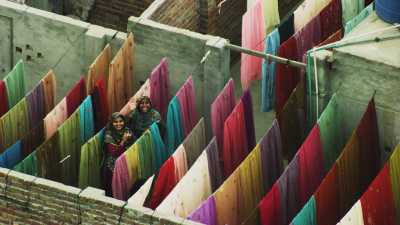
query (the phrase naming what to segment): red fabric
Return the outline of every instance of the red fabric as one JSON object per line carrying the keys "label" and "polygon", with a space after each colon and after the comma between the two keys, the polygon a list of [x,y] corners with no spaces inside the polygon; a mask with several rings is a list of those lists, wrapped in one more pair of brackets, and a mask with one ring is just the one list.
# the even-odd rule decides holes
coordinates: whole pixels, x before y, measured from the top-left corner
{"label": "red fabric", "polygon": [[337,164],[334,165],[323,180],[321,184],[318,188],[315,194],[317,217],[317,225],[332,225],[337,223],[341,219],[339,211],[340,207],[339,206],[339,190],[338,181]]}
{"label": "red fabric", "polygon": [[240,101],[235,107],[224,123],[224,129],[223,160],[224,174],[227,178],[243,160],[246,156],[248,151],[247,146],[247,137],[245,124],[244,107],[242,101]]}
{"label": "red fabric", "polygon": [[259,207],[260,221],[261,225],[277,225],[282,224],[281,205],[280,206],[281,199],[280,195],[279,186],[277,182],[273,185],[273,186],[271,190],[269,192],[261,201],[259,205]]}
{"label": "red fabric", "polygon": [[321,33],[321,37],[320,41],[322,41],[326,39],[336,32],[337,31],[341,29],[342,25],[342,13],[341,0],[332,0],[319,14],[317,17],[320,19]]}
{"label": "red fabric", "polygon": [[170,157],[161,167],[157,178],[154,179],[156,179],[152,193],[149,193],[151,197],[150,197],[149,201],[144,205],[147,207],[154,209],[163,201],[172,190],[174,188],[178,181],[175,175],[175,165],[173,157]]}
{"label": "red fabric", "polygon": [[0,117],[5,114],[8,110],[8,98],[6,86],[4,81],[2,80],[0,80]]}
{"label": "red fabric", "polygon": [[[280,113],[289,97],[292,92],[296,86],[300,79],[300,75],[299,70],[295,67],[279,63],[276,66],[276,108],[275,106],[276,113]],[[278,56],[294,60],[297,60],[297,45],[296,40],[294,36],[291,37],[279,47],[278,52]]]}
{"label": "red fabric", "polygon": [[297,60],[305,62],[306,57],[305,56],[306,52],[311,49],[315,46],[319,44],[323,39],[321,37],[321,24],[320,17],[316,16],[300,30],[294,35],[297,45]]}
{"label": "red fabric", "polygon": [[341,29],[337,31],[333,34],[318,45],[318,47],[330,44],[338,41],[342,39],[343,36],[342,29]]}
{"label": "red fabric", "polygon": [[361,190],[365,190],[379,171],[380,167],[380,156],[379,137],[374,99],[372,99],[369,103],[366,111],[357,129],[357,134],[360,148],[361,152],[360,171],[360,184]]}
{"label": "red fabric", "polygon": [[86,90],[85,81],[83,77],[82,77],[68,93],[66,96],[67,108],[67,113],[68,117],[76,110],[86,96]]}
{"label": "red fabric", "polygon": [[107,96],[106,91],[105,82],[102,78],[96,82],[96,83],[92,94],[91,92],[92,97],[93,107],[94,108],[95,126],[97,131],[101,129],[106,125],[110,115]]}
{"label": "red fabric", "polygon": [[[259,0],[254,5],[254,6],[245,13],[242,18],[242,47],[262,52],[264,51],[264,39],[266,36],[264,16],[263,7],[263,1]],[[247,54],[241,53],[241,81],[243,90],[248,89],[251,81],[256,80],[261,80],[261,75],[262,65],[263,59],[260,57],[252,56]]]}
{"label": "red fabric", "polygon": [[152,107],[154,107],[161,114],[162,118],[166,118],[166,115],[169,102],[171,98],[170,94],[169,75],[168,68],[168,64],[166,58],[163,58],[158,66],[154,68],[150,76],[150,98],[152,103]]}
{"label": "red fabric", "polygon": [[320,130],[318,124],[316,124],[300,148],[299,153],[299,195],[300,205],[304,205],[318,187],[322,180],[324,175],[323,154],[321,142],[320,137]]}
{"label": "red fabric", "polygon": [[361,198],[361,203],[363,211],[364,224],[367,225],[394,225],[396,224],[395,220],[396,216],[395,209],[393,194],[391,186],[390,172],[390,168],[388,162],[366,191]]}
{"label": "red fabric", "polygon": [[125,151],[125,146],[123,145],[118,145],[107,143],[109,144],[106,144],[107,151],[114,157],[117,158]]}
{"label": "red fabric", "polygon": [[180,105],[181,115],[184,131],[184,136],[186,137],[191,131],[197,123],[199,119],[198,112],[197,114],[196,107],[196,102],[194,86],[192,76],[191,75],[178,91],[176,95],[179,101]]}
{"label": "red fabric", "polygon": [[365,0],[365,6],[367,6],[374,1],[372,0]]}

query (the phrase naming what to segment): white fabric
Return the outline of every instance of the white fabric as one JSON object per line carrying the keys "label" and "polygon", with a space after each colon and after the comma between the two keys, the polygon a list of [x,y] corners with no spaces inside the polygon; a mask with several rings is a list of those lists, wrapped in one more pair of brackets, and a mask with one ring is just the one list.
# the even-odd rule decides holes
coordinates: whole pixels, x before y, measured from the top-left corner
{"label": "white fabric", "polygon": [[362,209],[361,203],[362,202],[358,201],[357,202],[350,210],[341,220],[337,225],[364,225]]}
{"label": "white fabric", "polygon": [[179,216],[185,218],[212,194],[208,165],[207,152],[203,151],[202,153],[187,173],[182,178],[179,182],[171,192],[157,208],[156,211],[159,213],[167,215],[174,215]]}
{"label": "white fabric", "polygon": [[154,175],[147,179],[147,180],[144,185],[142,185],[140,189],[133,195],[128,199],[128,203],[135,206],[143,206],[148,195],[150,191],[151,187],[154,177]]}

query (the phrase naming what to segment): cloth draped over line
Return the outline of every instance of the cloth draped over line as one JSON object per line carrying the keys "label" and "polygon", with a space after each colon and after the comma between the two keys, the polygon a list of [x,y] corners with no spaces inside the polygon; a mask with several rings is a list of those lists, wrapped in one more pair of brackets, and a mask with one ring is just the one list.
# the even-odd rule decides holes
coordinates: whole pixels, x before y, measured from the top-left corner
{"label": "cloth draped over line", "polygon": [[180,104],[181,108],[181,116],[183,125],[184,137],[186,137],[190,132],[196,124],[198,122],[199,118],[196,108],[196,100],[193,79],[191,75],[189,77],[178,91],[176,95]]}
{"label": "cloth draped over line", "polygon": [[68,118],[67,109],[67,102],[66,98],[63,98],[54,108],[52,111],[48,113],[44,119],[45,135],[45,139],[47,140],[53,136],[53,135],[61,124]]}
{"label": "cloth draped over line", "polygon": [[19,140],[0,155],[0,167],[11,169],[13,169],[18,163],[21,159],[22,154],[21,141]]}
{"label": "cloth draped over line", "polygon": [[86,81],[86,87],[87,93],[88,95],[92,94],[95,88],[96,84],[99,80],[103,80],[106,81],[105,86],[107,89],[107,84],[109,73],[109,65],[111,61],[112,53],[111,49],[110,44],[107,44],[102,51],[96,58],[92,64],[89,67],[88,73]]}
{"label": "cloth draped over line", "polygon": [[365,224],[364,221],[361,203],[360,201],[356,201],[358,202],[350,209],[349,213],[348,213],[342,218],[338,224],[339,225],[345,225],[349,224],[356,225],[363,225]]}
{"label": "cloth draped over line", "polygon": [[45,141],[45,134],[44,123],[42,120],[37,126],[31,129],[29,133],[24,136],[21,140],[22,144],[22,159],[26,157],[34,151],[38,146]]}
{"label": "cloth draped over line", "polygon": [[156,109],[161,114],[162,118],[165,118],[167,112],[168,104],[171,98],[170,93],[169,73],[168,64],[167,58],[163,58],[160,62],[152,71],[150,75],[149,81],[152,88],[148,96],[150,97],[152,103],[152,107]]}
{"label": "cloth draped over line", "polygon": [[4,115],[9,109],[8,101],[7,88],[5,83],[4,80],[0,80],[0,103],[1,101],[0,108],[0,117]]}
{"label": "cloth draped over line", "polygon": [[82,102],[86,97],[86,90],[85,81],[83,77],[80,78],[80,79],[72,88],[67,94],[66,96],[67,112],[67,117],[70,117],[80,105]]}
{"label": "cloth draped over line", "polygon": [[177,97],[175,95],[171,100],[168,107],[167,118],[166,122],[167,128],[167,139],[166,143],[169,154],[172,154],[181,142],[183,141],[184,137],[183,125],[181,115],[181,107]]}
{"label": "cloth draped over line", "polygon": [[22,60],[19,60],[12,70],[5,76],[3,80],[4,80],[6,86],[8,101],[8,108],[10,109],[18,103],[21,99],[25,97],[26,90],[25,77],[25,71],[24,64]]}
{"label": "cloth draped over line", "polygon": [[51,138],[47,140],[36,149],[32,154],[36,153],[37,159],[37,172],[38,176],[48,179],[56,181],[61,182],[61,167],[60,162],[61,158],[60,157],[59,144],[60,140],[59,133],[58,130]]}
{"label": "cloth draped over line", "polygon": [[134,78],[133,71],[133,63],[134,57],[133,53],[134,49],[134,41],[132,33],[130,33],[121,48],[116,54],[112,60],[109,67],[109,74],[107,88],[108,103],[110,104],[110,111],[115,112],[120,110],[133,94],[133,82]]}
{"label": "cloth draped over line", "polygon": [[[243,15],[242,20],[242,47],[250,49],[261,52],[264,50],[264,39],[266,36],[265,24],[265,20],[260,18],[265,18],[263,7],[263,0],[258,0],[251,9],[250,9]],[[252,80],[261,80],[261,74],[262,58],[253,56],[241,52],[241,81],[243,90],[248,89]]]}
{"label": "cloth draped over line", "polygon": [[324,9],[332,0],[322,0],[318,1],[310,0],[306,0],[295,10],[294,15],[294,24],[295,30],[296,32],[300,30],[304,27]]}
{"label": "cloth draped over line", "polygon": [[188,219],[205,224],[210,225],[217,225],[216,217],[216,208],[215,197],[212,195],[195,211],[191,213],[188,217]]}
{"label": "cloth draped over line", "polygon": [[84,143],[89,139],[92,137],[95,132],[94,119],[94,112],[93,107],[92,98],[89,94],[88,98],[87,96],[79,108],[79,112],[80,116],[79,115],[80,123],[80,143]]}
{"label": "cloth draped over line", "polygon": [[[145,96],[149,97],[151,92],[152,87],[148,78],[145,82],[135,94],[129,100],[121,110],[119,111],[122,115],[127,116],[131,112],[137,107],[136,104],[137,99],[138,99],[143,96]],[[157,87],[153,87],[153,89],[155,88]]]}
{"label": "cloth draped over line", "polygon": [[42,82],[39,82],[26,96],[27,103],[28,109],[28,113],[30,125],[30,127],[34,127],[44,118],[45,114],[45,107],[44,88]]}
{"label": "cloth draped over line", "polygon": [[212,192],[213,192],[222,184],[223,180],[223,176],[220,164],[219,152],[217,143],[216,138],[215,136],[210,142],[206,148],[205,151],[207,152],[208,164],[208,168],[210,175],[210,180]]}
{"label": "cloth draped over line", "polygon": [[216,137],[217,142],[220,156],[222,156],[223,144],[223,137],[224,123],[226,119],[232,111],[235,106],[235,102],[234,83],[233,79],[230,79],[215,99],[211,105],[211,124],[213,133]]}
{"label": "cloth draped over line", "polygon": [[247,149],[249,150],[254,148],[256,144],[255,137],[254,117],[253,114],[253,107],[252,98],[250,90],[245,90],[242,95],[241,100],[243,103],[244,115],[246,136],[247,142]]}
{"label": "cloth draped over line", "polygon": [[94,115],[94,122],[95,130],[98,131],[104,127],[107,123],[110,116],[110,112],[109,110],[106,92],[105,80],[98,80],[94,87],[92,92],[91,93]]}
{"label": "cloth draped over line", "polygon": [[395,149],[393,154],[392,155],[389,160],[390,170],[391,183],[392,185],[393,195],[395,207],[396,209],[397,223],[400,223],[400,192],[399,192],[395,190],[400,190],[400,145],[398,145]]}
{"label": "cloth draped over line", "polygon": [[56,102],[56,78],[54,72],[51,70],[49,70],[49,71],[44,77],[41,81],[43,85],[44,92],[44,96],[45,100],[44,101],[45,105],[45,109],[44,110],[46,116],[54,107]]}
{"label": "cloth draped over line", "polygon": [[19,163],[15,166],[13,170],[23,173],[32,175],[33,176],[37,176],[37,169],[38,169],[37,165],[38,165],[37,161],[36,152],[33,152],[23,159],[23,161]]}

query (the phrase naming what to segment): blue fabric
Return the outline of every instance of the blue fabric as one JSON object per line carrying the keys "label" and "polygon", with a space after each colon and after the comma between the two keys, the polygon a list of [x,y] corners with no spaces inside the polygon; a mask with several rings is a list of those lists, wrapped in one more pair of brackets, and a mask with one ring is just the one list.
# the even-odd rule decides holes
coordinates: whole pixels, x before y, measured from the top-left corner
{"label": "blue fabric", "polygon": [[83,102],[79,108],[80,112],[80,128],[81,142],[82,144],[86,142],[87,140],[93,136],[95,131],[94,124],[94,118],[93,107],[92,103],[91,96],[88,96]]}
{"label": "blue fabric", "polygon": [[184,135],[183,134],[183,126],[181,116],[181,111],[179,102],[176,96],[174,96],[171,100],[168,107],[167,118],[167,149],[169,154],[172,154],[178,146],[182,143]]}
{"label": "blue fabric", "polygon": [[373,12],[373,3],[370,4],[370,5],[365,8],[356,16],[352,19],[346,23],[345,28],[345,35],[346,35],[350,32],[358,25],[367,17]]}
{"label": "blue fabric", "polygon": [[19,139],[17,142],[10,147],[4,152],[0,155],[0,167],[11,169],[21,161],[21,155],[22,147],[21,142]]}
{"label": "blue fabric", "polygon": [[296,216],[291,224],[296,225],[317,225],[316,212],[316,202],[314,197],[313,195],[300,212],[300,213],[296,215]]}
{"label": "blue fabric", "polygon": [[157,123],[153,123],[150,127],[150,130],[153,142],[154,147],[154,151],[155,157],[154,155],[155,162],[155,166],[157,170],[161,167],[164,161],[169,157],[168,152],[167,152],[163,141],[161,137],[159,129]]}
{"label": "blue fabric", "polygon": [[[276,62],[264,60],[262,66],[262,100],[261,109],[263,112],[267,112],[274,108],[275,102],[275,80]],[[278,49],[280,45],[280,37],[278,29],[275,29],[268,35],[265,41],[265,45],[266,47],[265,52],[268,54],[277,55]]]}

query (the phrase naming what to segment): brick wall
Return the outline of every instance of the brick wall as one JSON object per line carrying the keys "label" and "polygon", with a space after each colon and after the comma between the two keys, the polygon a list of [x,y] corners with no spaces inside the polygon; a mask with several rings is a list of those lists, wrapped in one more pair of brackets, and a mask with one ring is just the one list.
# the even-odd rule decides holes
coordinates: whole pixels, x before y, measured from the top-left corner
{"label": "brick wall", "polygon": [[119,224],[123,225],[134,224],[159,224],[172,225],[179,224],[194,225],[199,224],[181,218],[160,216],[149,209],[145,208],[136,208],[121,201],[104,196],[104,191],[93,188],[87,188],[83,190],[48,180],[27,175],[6,169],[0,167],[0,224],[94,224]]}
{"label": "brick wall", "polygon": [[151,19],[157,22],[165,24],[176,27],[198,32],[199,30],[199,25],[200,17],[198,12],[199,2],[198,0],[165,0],[160,6],[152,15],[150,18]]}
{"label": "brick wall", "polygon": [[107,27],[122,31],[126,31],[127,23],[129,16],[138,16],[155,0],[96,0],[93,9],[90,11],[89,22],[93,23],[98,25]]}

